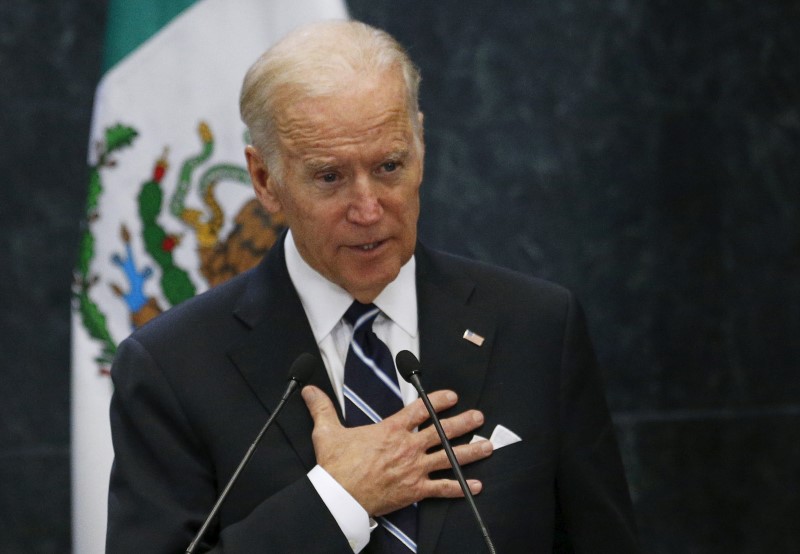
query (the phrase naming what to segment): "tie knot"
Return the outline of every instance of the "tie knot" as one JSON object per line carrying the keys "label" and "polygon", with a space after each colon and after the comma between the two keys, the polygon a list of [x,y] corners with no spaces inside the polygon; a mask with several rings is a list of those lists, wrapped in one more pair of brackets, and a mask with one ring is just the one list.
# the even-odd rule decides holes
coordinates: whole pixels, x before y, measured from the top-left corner
{"label": "tie knot", "polygon": [[366,322],[370,322],[375,319],[375,318],[380,311],[374,304],[363,304],[356,300],[355,300],[344,314],[344,319],[355,328]]}

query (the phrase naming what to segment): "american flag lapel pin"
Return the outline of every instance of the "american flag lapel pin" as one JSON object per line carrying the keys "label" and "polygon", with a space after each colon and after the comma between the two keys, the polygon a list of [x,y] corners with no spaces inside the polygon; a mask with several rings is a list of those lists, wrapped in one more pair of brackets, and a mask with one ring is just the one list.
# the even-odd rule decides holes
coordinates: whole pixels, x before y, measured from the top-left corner
{"label": "american flag lapel pin", "polygon": [[483,336],[480,335],[469,329],[466,329],[464,333],[462,338],[466,340],[479,347],[483,344],[485,340]]}

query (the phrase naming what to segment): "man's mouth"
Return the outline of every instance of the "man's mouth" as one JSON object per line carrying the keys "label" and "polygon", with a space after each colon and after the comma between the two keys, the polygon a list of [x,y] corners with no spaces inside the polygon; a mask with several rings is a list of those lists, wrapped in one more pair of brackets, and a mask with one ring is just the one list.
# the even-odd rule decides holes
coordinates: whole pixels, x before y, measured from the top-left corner
{"label": "man's mouth", "polygon": [[378,247],[384,242],[382,241],[378,241],[370,243],[361,245],[355,247],[363,251],[369,251],[373,250]]}

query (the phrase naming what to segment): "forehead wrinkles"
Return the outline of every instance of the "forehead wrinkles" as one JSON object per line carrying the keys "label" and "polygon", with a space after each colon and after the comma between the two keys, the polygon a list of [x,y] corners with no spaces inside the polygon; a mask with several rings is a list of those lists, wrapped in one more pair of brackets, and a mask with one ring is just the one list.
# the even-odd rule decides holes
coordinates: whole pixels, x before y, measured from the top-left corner
{"label": "forehead wrinkles", "polygon": [[336,148],[372,142],[384,137],[392,141],[408,141],[412,131],[405,108],[384,108],[366,114],[356,108],[355,113],[347,113],[347,106],[336,106],[335,103],[319,107],[302,103],[295,109],[290,108],[278,118],[277,127],[282,143],[291,150]]}

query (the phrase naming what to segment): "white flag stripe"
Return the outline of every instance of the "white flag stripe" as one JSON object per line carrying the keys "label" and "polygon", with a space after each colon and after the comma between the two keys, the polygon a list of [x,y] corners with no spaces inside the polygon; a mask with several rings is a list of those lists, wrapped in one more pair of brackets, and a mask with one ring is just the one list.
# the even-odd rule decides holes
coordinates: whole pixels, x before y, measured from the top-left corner
{"label": "white flag stripe", "polygon": [[[199,0],[109,70],[98,85],[92,123],[88,161],[97,171],[90,190],[89,246],[82,244],[81,284],[77,286],[72,322],[72,448],[73,552],[84,554],[104,553],[109,473],[112,457],[108,412],[112,385],[107,373],[114,346],[131,332],[138,309],[166,309],[173,305],[162,281],[168,269],[181,271],[193,293],[209,287],[207,275],[199,268],[202,244],[227,241],[238,224],[235,219],[254,194],[245,180],[220,180],[218,194],[201,189],[201,180],[207,169],[224,167],[244,168],[244,127],[238,116],[238,94],[246,68],[271,44],[297,26],[315,20],[347,17],[343,0]],[[170,203],[179,185],[184,164],[192,160],[197,171],[187,185],[185,207],[210,218],[212,208],[225,216],[213,235],[204,235],[172,212]],[[159,185],[164,197],[158,213],[146,223],[138,209],[143,184],[154,179],[154,172],[164,173]],[[160,247],[168,251],[170,269],[153,255],[153,245],[145,245],[145,225],[160,227],[166,237]],[[107,131],[118,124],[133,131],[112,153],[101,150],[109,145]],[[151,9],[146,1],[140,0],[141,10]],[[203,162],[197,160],[200,153],[208,154]],[[201,120],[208,125],[198,131]]]}

